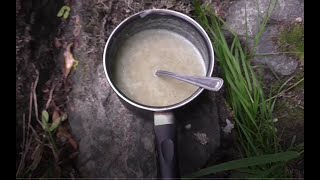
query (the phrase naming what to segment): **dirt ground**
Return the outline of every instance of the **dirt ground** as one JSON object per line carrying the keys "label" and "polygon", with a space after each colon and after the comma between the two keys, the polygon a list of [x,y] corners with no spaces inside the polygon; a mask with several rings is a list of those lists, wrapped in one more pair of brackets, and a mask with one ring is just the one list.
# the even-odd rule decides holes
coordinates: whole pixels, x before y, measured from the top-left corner
{"label": "dirt ground", "polygon": [[[69,144],[62,142],[66,140],[57,139],[56,144],[60,148],[59,157],[53,157],[50,144],[46,140],[42,127],[39,123],[42,117],[38,117],[42,110],[45,109],[51,114],[55,111],[59,114],[64,112],[67,101],[66,96],[71,89],[69,80],[63,77],[63,57],[60,50],[57,39],[63,30],[63,26],[66,22],[57,17],[57,13],[64,3],[62,0],[55,1],[28,0],[24,1],[16,1],[16,113],[16,168],[18,177],[38,177],[45,176],[49,177],[58,172],[60,177],[69,177],[75,169],[72,169],[73,164],[69,162],[65,170],[51,165],[54,161],[64,165],[70,159],[69,157],[73,152]],[[63,123],[63,127],[60,131],[68,131],[67,123]],[[41,145],[40,147],[38,141],[42,141]]]}

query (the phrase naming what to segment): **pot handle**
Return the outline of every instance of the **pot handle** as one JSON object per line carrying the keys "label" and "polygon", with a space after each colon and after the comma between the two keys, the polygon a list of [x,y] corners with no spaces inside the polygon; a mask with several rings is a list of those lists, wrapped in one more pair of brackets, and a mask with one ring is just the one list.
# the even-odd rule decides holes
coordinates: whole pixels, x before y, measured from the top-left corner
{"label": "pot handle", "polygon": [[154,126],[155,133],[156,143],[160,168],[160,172],[162,180],[163,179],[180,178],[179,175],[179,171],[177,155],[176,131],[176,126],[174,122],[174,116],[172,112],[155,112],[154,115],[154,122],[155,128]]}

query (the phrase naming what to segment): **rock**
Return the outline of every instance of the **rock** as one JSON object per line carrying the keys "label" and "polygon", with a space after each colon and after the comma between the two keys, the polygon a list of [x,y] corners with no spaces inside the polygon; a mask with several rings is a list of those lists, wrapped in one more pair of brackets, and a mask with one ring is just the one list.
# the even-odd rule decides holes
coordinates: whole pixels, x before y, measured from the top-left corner
{"label": "rock", "polygon": [[[121,178],[140,177],[150,178],[157,176],[155,154],[153,146],[154,146],[153,124],[152,120],[145,120],[129,111],[122,105],[106,80],[102,64],[102,58],[103,50],[107,37],[111,31],[117,24],[111,24],[111,19],[115,16],[110,16],[111,8],[107,11],[100,8],[101,1],[92,2],[82,1],[77,1],[72,8],[74,15],[79,18],[74,22],[77,27],[81,27],[80,34],[75,37],[76,43],[74,50],[74,54],[79,62],[77,69],[72,73],[73,90],[70,94],[70,101],[68,104],[69,114],[69,120],[72,131],[79,143],[79,153],[77,157],[77,165],[82,177],[89,178],[96,178],[101,177],[106,178],[123,177]],[[102,2],[107,6],[111,1]],[[110,22],[106,20],[110,17]],[[72,33],[73,29],[68,30]]]}
{"label": "rock", "polygon": [[246,20],[247,22],[247,30],[249,36],[255,35],[259,30],[259,25],[262,19],[258,18],[258,14],[265,12],[266,8],[266,7],[260,9],[263,12],[259,12],[256,5],[256,1],[246,0],[241,0],[237,2],[232,4],[228,10],[226,22],[229,27],[238,34],[244,36],[246,35]]}
{"label": "rock", "polygon": [[202,133],[198,132],[193,134],[198,142],[200,142],[200,144],[205,145],[208,143],[209,139],[206,134],[207,133]]}
{"label": "rock", "polygon": [[185,127],[186,130],[192,129],[190,128],[192,127],[191,124],[186,124]]}
{"label": "rock", "polygon": [[[204,92],[193,102],[187,106],[177,110],[176,115],[179,124],[178,131],[178,145],[179,151],[180,169],[182,174],[188,174],[196,171],[200,169],[205,167],[210,157],[216,153],[216,149],[220,146],[220,129],[219,122],[225,119],[226,114],[222,113],[218,113],[220,109],[226,109],[223,98],[220,93],[210,92]],[[192,128],[187,130],[184,128],[185,124],[191,124]]]}
{"label": "rock", "polygon": [[[76,1],[72,8],[74,17],[78,17],[77,21],[69,21],[82,28],[79,35],[75,37],[76,43],[74,50],[74,54],[79,62],[77,69],[72,73],[73,89],[69,96],[68,111],[69,120],[72,131],[79,143],[79,152],[76,164],[83,178],[154,178],[158,176],[158,172],[153,129],[153,119],[139,115],[127,109],[120,101],[107,82],[102,65],[103,48],[108,37],[117,24],[112,24],[112,19],[116,18],[118,23],[131,14],[126,14],[127,3],[123,1],[112,2],[112,8],[105,8],[109,10],[103,11],[101,1],[96,0],[96,2]],[[220,144],[220,128],[218,123],[221,115],[217,112],[219,108],[224,108],[224,104],[216,100],[223,99],[220,95],[213,93],[204,93],[191,104],[174,112],[178,123],[177,131],[181,174],[190,173],[204,167],[209,158]],[[208,139],[206,144],[204,145],[195,140],[193,133],[200,132],[205,133]],[[191,124],[192,128],[187,130],[183,127],[187,124]],[[110,1],[105,1],[102,3],[106,6],[110,5]],[[69,35],[74,31],[73,27],[69,31]],[[110,10],[113,8],[118,10],[116,11]]]}
{"label": "rock", "polygon": [[[298,63],[297,60],[291,57],[284,54],[279,54],[279,50],[276,43],[277,39],[279,35],[279,26],[275,25],[271,26],[267,26],[266,30],[261,38],[261,40],[257,47],[256,52],[256,54],[268,54],[270,55],[256,56],[254,59],[254,61],[259,63],[266,64],[270,69],[279,74],[284,75],[290,75],[295,72],[296,68],[298,67]],[[250,46],[253,47],[253,42],[252,40],[248,42]]]}
{"label": "rock", "polygon": [[226,119],[226,121],[227,125],[223,128],[223,132],[226,134],[230,134],[233,128],[234,128],[234,124],[232,123],[231,122],[229,119]]}
{"label": "rock", "polygon": [[295,20],[295,22],[300,23],[303,21],[301,17],[297,17]]}
{"label": "rock", "polygon": [[294,20],[295,18],[299,17],[302,19],[304,19],[304,0],[278,0],[278,3],[274,10],[273,15],[272,13],[271,19],[278,21],[290,20]]}
{"label": "rock", "polygon": [[298,65],[298,63],[295,59],[284,55],[280,55],[273,58],[273,61],[270,62],[270,65],[273,69],[274,67],[275,72],[276,72],[282,75],[290,75],[294,73]]}
{"label": "rock", "polygon": [[[71,101],[69,106],[73,106],[74,111],[69,113],[70,122],[73,132],[79,141],[80,153],[78,156],[78,161],[79,169],[83,177],[143,177],[150,178],[156,176],[156,165],[153,140],[153,121],[144,119],[134,114],[125,108],[118,99],[116,95],[106,81],[105,75],[101,64],[96,71],[88,72],[92,74],[90,83],[81,83],[80,79],[74,85],[74,90],[71,97]],[[75,74],[74,78],[85,72],[79,69],[77,74]]]}
{"label": "rock", "polygon": [[[269,3],[273,0],[259,0],[259,9],[257,2],[253,0],[241,0],[233,4],[232,4],[228,10],[228,14],[226,22],[230,28],[238,34],[243,40],[246,33],[246,16],[247,20],[248,36],[254,37],[260,30],[260,25],[266,15]],[[298,63],[295,59],[284,54],[279,54],[279,51],[275,42],[279,36],[279,27],[276,25],[266,26],[266,31],[265,31],[257,48],[256,54],[270,54],[265,56],[256,56],[253,61],[267,65],[270,69],[279,74],[284,75],[288,75],[292,74],[297,69]],[[303,0],[278,0],[270,18],[271,21],[280,21],[287,20],[289,23],[297,19],[295,18],[300,18],[302,20],[304,16],[304,12],[303,10],[304,4]],[[248,40],[249,47],[253,50],[253,38]]]}
{"label": "rock", "polygon": [[[229,27],[233,30],[238,34],[244,36],[246,35],[246,18],[247,22],[248,34],[250,36],[255,36],[260,29],[260,25],[266,15],[269,3],[274,0],[262,0],[258,1],[252,0],[241,0],[232,4],[228,10],[227,20],[226,21]],[[278,21],[289,20],[293,20],[298,17],[304,18],[304,0],[278,0],[278,4],[277,2],[270,18],[272,20]],[[257,2],[259,2],[259,7],[257,3]]]}

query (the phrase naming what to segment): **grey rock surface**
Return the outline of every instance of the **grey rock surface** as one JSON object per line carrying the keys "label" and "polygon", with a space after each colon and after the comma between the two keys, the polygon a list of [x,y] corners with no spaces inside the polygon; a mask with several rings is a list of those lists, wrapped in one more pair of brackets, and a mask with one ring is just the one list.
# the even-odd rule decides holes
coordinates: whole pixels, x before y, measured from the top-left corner
{"label": "grey rock surface", "polygon": [[[157,163],[154,139],[153,124],[152,118],[144,117],[136,114],[126,108],[119,100],[107,82],[102,65],[102,58],[104,45],[110,33],[119,22],[136,11],[147,7],[139,1],[132,1],[129,9],[126,1],[77,1],[73,7],[73,18],[70,22],[72,25],[68,32],[75,35],[76,42],[74,50],[74,54],[79,62],[77,69],[72,73],[73,89],[69,98],[68,109],[69,119],[72,131],[79,143],[79,153],[77,161],[77,165],[82,176],[86,178],[148,178],[157,177]],[[214,99],[223,99],[219,94],[205,93],[197,99],[198,103],[192,104],[175,112],[178,123],[179,152],[181,173],[184,174],[192,172],[205,166],[210,156],[220,144],[220,128],[218,122],[223,116],[217,112],[218,107],[224,109],[224,103],[220,104]],[[202,144],[196,140],[194,133],[205,133],[207,138],[207,144]],[[178,2],[177,10],[187,14],[188,10],[188,6]],[[183,130],[185,122],[191,123],[191,129],[186,132]],[[77,35],[74,30],[80,27],[81,29]],[[138,9],[130,9],[134,7],[138,7]]]}
{"label": "grey rock surface", "polygon": [[[270,21],[281,22],[291,22],[298,18],[304,19],[304,0],[280,0],[276,1],[270,0],[261,0],[257,1],[253,0],[241,0],[234,3],[229,7],[227,15],[227,25],[243,39],[247,32],[250,37],[254,37],[260,30],[260,25],[265,17],[267,13],[268,7],[270,2],[275,2],[274,10],[272,12],[270,19]],[[264,54],[264,56],[256,56],[254,59],[255,62],[261,63],[266,65],[273,71],[281,75],[289,75],[295,72],[295,71],[298,66],[298,62],[292,57],[288,56],[284,54],[279,54],[277,47],[276,41],[279,36],[280,29],[278,25],[268,25],[266,29],[256,50],[255,54]],[[252,51],[253,43],[253,39],[249,37],[248,43]]]}
{"label": "grey rock surface", "polygon": [[[226,21],[229,27],[233,30],[238,34],[244,36],[246,35],[246,26],[248,29],[248,36],[254,36],[259,30],[259,26],[265,17],[267,13],[268,7],[271,2],[276,2],[270,18],[271,20],[280,21],[286,20],[291,21],[298,17],[304,18],[304,0],[280,0],[276,1],[272,0],[258,0],[260,1],[252,0],[241,0],[232,4],[228,10],[227,15],[227,19]],[[245,24],[247,19],[247,25]]]}
{"label": "grey rock surface", "polygon": [[[209,158],[215,154],[217,149],[221,145],[220,138],[220,129],[219,122],[225,121],[226,117],[226,109],[224,99],[220,93],[210,92],[207,91],[202,94],[193,102],[189,105],[181,109],[177,110],[176,115],[179,122],[178,135],[179,141],[178,141],[180,152],[179,156],[181,167],[181,174],[188,174],[205,167],[207,162]],[[184,127],[189,124],[191,125],[190,129]]]}
{"label": "grey rock surface", "polygon": [[[89,84],[79,83],[83,89],[74,90],[72,98],[73,111],[70,112],[70,121],[73,132],[77,137],[80,143],[80,153],[78,159],[79,170],[84,177],[156,177],[156,164],[153,137],[153,120],[144,119],[134,114],[125,108],[118,99],[116,95],[106,81],[102,66],[99,66],[97,70],[92,72],[92,78]],[[78,74],[84,73],[80,69]],[[81,82],[80,78],[77,82]],[[75,78],[78,76],[75,73]]]}
{"label": "grey rock surface", "polygon": [[[256,54],[259,55],[254,58],[254,61],[260,63],[267,65],[270,69],[279,74],[284,75],[290,75],[295,72],[298,66],[298,61],[292,57],[284,54],[279,54],[279,50],[277,47],[276,40],[279,35],[279,26],[275,25],[271,26],[267,26],[266,30],[261,38],[261,40],[256,49]],[[250,46],[253,46],[253,41],[249,41]],[[266,54],[268,55],[263,55]]]}
{"label": "grey rock surface", "polygon": [[304,0],[278,0],[277,6],[276,4],[273,14],[272,12],[272,14],[271,19],[279,21],[289,20],[289,21],[299,17],[303,19],[304,19]]}

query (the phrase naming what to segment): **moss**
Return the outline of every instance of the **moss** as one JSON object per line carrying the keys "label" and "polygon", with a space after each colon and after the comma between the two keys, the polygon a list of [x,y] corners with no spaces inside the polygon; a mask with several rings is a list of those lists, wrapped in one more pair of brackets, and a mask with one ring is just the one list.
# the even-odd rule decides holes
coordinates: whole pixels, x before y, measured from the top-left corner
{"label": "moss", "polygon": [[302,61],[304,61],[304,25],[302,24],[294,24],[296,25],[292,25],[284,29],[280,34],[280,45],[282,49],[282,51],[290,52],[294,52],[298,58]]}

